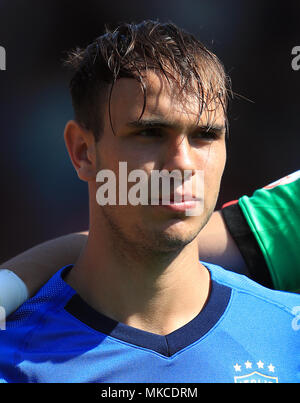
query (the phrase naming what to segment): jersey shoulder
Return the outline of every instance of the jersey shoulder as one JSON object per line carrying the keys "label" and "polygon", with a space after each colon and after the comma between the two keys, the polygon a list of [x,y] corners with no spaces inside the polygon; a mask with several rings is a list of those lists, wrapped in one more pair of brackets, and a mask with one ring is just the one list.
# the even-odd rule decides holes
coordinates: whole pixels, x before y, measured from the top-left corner
{"label": "jersey shoulder", "polygon": [[205,264],[211,272],[212,279],[222,284],[231,288],[239,293],[247,294],[255,299],[260,303],[264,303],[275,306],[274,308],[283,310],[294,316],[296,307],[300,307],[300,295],[295,293],[274,290],[263,286],[257,283],[246,276],[227,270],[219,266],[206,263]]}
{"label": "jersey shoulder", "polygon": [[299,229],[300,223],[300,208],[299,204],[300,192],[300,169],[256,191],[250,196],[243,196],[238,200],[225,204],[222,209],[223,217],[229,231],[240,251],[247,265],[251,278],[267,287],[273,287],[278,290],[297,292],[300,288],[300,264],[299,253],[300,233]]}
{"label": "jersey shoulder", "polygon": [[16,328],[30,328],[36,326],[46,313],[52,310],[58,308],[64,304],[66,300],[76,292],[62,279],[62,272],[72,267],[72,264],[61,269],[40,289],[36,295],[29,299],[7,318],[6,329],[8,330]]}

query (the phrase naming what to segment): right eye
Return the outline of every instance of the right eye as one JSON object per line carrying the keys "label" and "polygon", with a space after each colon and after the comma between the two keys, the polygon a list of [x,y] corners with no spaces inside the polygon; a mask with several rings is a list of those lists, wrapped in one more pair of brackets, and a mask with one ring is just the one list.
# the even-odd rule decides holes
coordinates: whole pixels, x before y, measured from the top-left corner
{"label": "right eye", "polygon": [[161,129],[155,128],[151,128],[153,129],[147,129],[141,130],[135,134],[138,135],[136,136],[143,138],[149,138],[162,137],[162,133]]}

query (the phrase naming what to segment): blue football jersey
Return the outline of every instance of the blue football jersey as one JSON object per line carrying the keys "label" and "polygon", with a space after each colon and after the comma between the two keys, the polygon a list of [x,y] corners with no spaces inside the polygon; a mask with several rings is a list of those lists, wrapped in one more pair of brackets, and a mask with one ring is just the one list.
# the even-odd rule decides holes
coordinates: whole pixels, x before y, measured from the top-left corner
{"label": "blue football jersey", "polygon": [[92,309],[64,280],[64,274],[73,267],[69,265],[57,272],[43,288],[8,318],[5,330],[0,330],[0,382],[20,383],[35,382],[47,383],[74,382],[113,383],[117,382],[132,383],[256,383],[300,383],[300,295],[266,289],[246,277],[204,262],[211,275],[211,291],[205,306],[197,316],[187,324],[167,335],[163,336],[144,331],[116,321]]}

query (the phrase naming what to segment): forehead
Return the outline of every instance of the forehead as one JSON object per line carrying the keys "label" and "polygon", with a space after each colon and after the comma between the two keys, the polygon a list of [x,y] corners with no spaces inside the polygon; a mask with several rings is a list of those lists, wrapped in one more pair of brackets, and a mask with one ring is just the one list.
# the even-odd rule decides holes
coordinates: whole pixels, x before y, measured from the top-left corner
{"label": "forehead", "polygon": [[[119,129],[124,125],[131,121],[137,121],[143,114],[143,118],[157,117],[166,119],[181,126],[187,126],[196,125],[198,122],[205,125],[213,123],[224,124],[225,118],[224,111],[220,102],[216,100],[210,101],[204,98],[204,103],[200,102],[196,85],[191,90],[181,91],[179,87],[174,80],[168,80],[163,76],[153,71],[149,71],[144,75],[145,91],[142,86],[137,80],[128,78],[120,78],[114,85],[111,96],[110,105],[111,122],[115,130]],[[109,116],[108,109],[109,105],[107,105],[106,121]],[[199,121],[199,114],[202,107],[203,109]]]}

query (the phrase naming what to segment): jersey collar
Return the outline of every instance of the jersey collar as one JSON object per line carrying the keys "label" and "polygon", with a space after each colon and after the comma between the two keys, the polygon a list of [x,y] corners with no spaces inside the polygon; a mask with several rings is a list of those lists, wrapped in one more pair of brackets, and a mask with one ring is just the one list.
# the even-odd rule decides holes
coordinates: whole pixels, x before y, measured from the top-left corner
{"label": "jersey collar", "polygon": [[130,344],[154,351],[164,356],[170,357],[181,350],[189,346],[206,335],[217,323],[221,318],[227,308],[231,294],[231,288],[221,284],[212,279],[211,282],[210,293],[207,301],[199,314],[189,322],[183,326],[169,334],[164,336],[145,331],[135,328],[114,320],[96,311],[83,300],[78,294],[74,294],[65,306],[66,311],[80,321],[91,328],[101,333]]}

